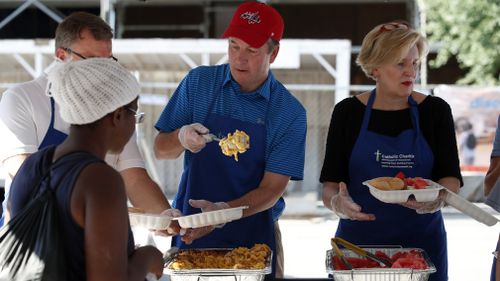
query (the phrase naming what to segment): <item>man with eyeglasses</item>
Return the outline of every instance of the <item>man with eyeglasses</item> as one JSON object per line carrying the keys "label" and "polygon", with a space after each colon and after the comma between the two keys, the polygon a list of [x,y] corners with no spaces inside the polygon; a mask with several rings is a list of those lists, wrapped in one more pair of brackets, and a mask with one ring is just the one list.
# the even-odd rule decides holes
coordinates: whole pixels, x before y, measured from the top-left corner
{"label": "man with eyeglasses", "polygon": [[[2,138],[2,145],[0,149],[0,160],[11,179],[28,156],[46,146],[60,143],[66,138],[69,131],[69,125],[61,119],[58,106],[45,94],[48,88],[47,75],[44,74],[34,80],[16,85],[5,92],[0,101],[0,134]],[[108,24],[99,17],[85,12],[77,12],[70,15],[57,27],[55,39],[55,55],[58,63],[97,57],[116,59],[112,54],[112,31]],[[134,135],[119,155],[107,155],[106,162],[120,172],[124,180],[127,194],[133,206],[140,208],[149,213],[160,213],[164,211],[173,216],[179,215],[178,211],[171,208],[168,201],[159,187],[148,175]],[[144,118],[144,113],[139,113],[129,108],[139,124]],[[8,197],[8,187],[6,186],[6,200]],[[5,220],[9,219],[8,214],[4,214]],[[169,229],[173,234],[178,230]],[[2,206],[5,211],[7,206]]]}

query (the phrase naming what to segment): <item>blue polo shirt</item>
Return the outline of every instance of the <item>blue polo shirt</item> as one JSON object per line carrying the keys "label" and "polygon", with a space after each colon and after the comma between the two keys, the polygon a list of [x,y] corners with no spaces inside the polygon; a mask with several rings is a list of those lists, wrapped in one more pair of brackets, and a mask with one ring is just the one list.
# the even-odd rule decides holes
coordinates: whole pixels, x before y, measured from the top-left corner
{"label": "blue polo shirt", "polygon": [[[171,132],[187,124],[196,123],[204,124],[210,111],[213,113],[252,123],[266,124],[266,148],[265,155],[266,165],[265,170],[271,172],[290,176],[292,180],[303,180],[305,144],[307,125],[305,109],[297,99],[269,72],[268,79],[253,93],[242,93],[239,86],[232,78],[228,64],[214,66],[200,66],[190,71],[187,76],[183,79],[157,121],[155,128],[162,132]],[[186,168],[192,156],[191,152],[186,150],[185,155],[184,168]],[[223,89],[225,95],[221,94]]]}

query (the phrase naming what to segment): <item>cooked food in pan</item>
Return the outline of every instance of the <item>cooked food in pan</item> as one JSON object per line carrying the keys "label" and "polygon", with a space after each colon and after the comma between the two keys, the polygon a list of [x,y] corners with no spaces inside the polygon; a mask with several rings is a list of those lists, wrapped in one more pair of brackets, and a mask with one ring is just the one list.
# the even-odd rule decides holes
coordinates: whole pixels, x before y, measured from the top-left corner
{"label": "cooked food in pan", "polygon": [[203,250],[203,249],[198,250],[194,249],[190,250],[182,250],[179,253],[169,265],[169,268],[178,270],[185,269],[210,269],[214,268],[221,269],[262,269],[266,267],[267,260],[271,252],[270,248],[264,244],[257,244],[251,248],[239,247],[232,250],[216,249]]}

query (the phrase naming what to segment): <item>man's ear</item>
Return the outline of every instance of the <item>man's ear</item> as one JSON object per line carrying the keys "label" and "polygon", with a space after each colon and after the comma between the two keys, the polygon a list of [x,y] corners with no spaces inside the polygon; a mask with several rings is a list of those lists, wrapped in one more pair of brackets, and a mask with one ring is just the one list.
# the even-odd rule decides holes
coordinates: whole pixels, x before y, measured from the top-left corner
{"label": "man's ear", "polygon": [[275,60],[279,51],[280,44],[279,46],[279,44],[275,46],[271,54],[270,63],[273,63]]}
{"label": "man's ear", "polygon": [[56,57],[63,61],[65,61],[66,60],[68,56],[66,51],[65,50],[61,48],[57,48],[55,53]]}

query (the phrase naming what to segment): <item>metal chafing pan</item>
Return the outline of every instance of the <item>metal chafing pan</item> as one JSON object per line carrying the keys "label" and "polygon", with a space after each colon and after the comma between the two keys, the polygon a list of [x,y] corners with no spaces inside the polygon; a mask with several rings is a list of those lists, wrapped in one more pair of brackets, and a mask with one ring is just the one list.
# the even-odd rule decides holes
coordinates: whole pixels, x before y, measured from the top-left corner
{"label": "metal chafing pan", "polygon": [[[369,252],[374,253],[377,251],[383,251],[386,255],[391,256],[397,252],[408,252],[415,249],[421,253],[428,266],[427,269],[392,268],[372,268],[362,269],[340,270],[333,268],[332,261],[333,254],[331,249],[326,252],[326,271],[333,276],[335,281],[427,281],[430,274],[436,272],[436,268],[427,255],[424,250],[417,248],[362,248]],[[356,253],[347,249],[342,249],[343,253],[346,257],[357,257]]]}
{"label": "metal chafing pan", "polygon": [[[265,275],[272,273],[272,251],[266,261],[266,267],[262,269],[225,269],[215,268],[193,269],[184,269],[178,270],[170,268],[171,263],[175,262],[175,257],[165,265],[164,274],[170,275],[170,281],[200,281],[204,280],[213,281],[217,280],[226,281],[262,281]],[[179,250],[182,251],[218,251],[227,252],[233,250],[232,248],[205,248],[201,249]]]}

